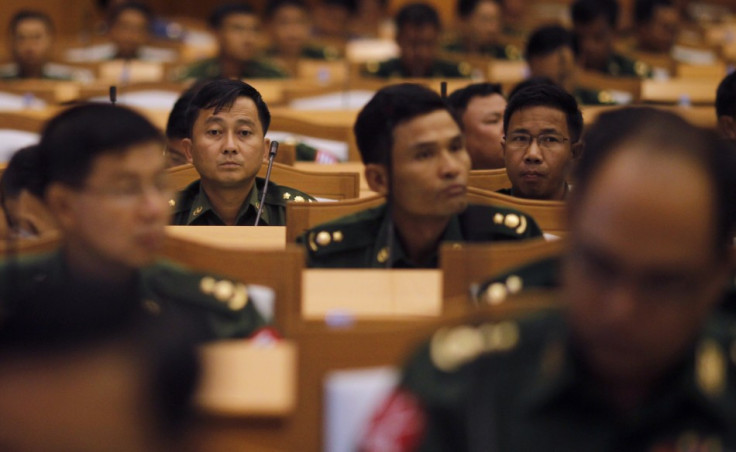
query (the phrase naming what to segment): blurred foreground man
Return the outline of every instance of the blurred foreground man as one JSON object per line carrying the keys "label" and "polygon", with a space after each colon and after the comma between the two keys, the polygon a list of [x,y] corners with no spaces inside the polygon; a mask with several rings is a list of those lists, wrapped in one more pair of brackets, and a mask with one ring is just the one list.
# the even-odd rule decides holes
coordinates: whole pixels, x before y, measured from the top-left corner
{"label": "blurred foreground man", "polygon": [[203,274],[198,275],[156,258],[164,243],[171,194],[163,154],[163,140],[158,130],[142,116],[123,107],[106,104],[88,104],[71,108],[50,120],[43,132],[38,151],[38,162],[44,199],[64,238],[58,251],[35,256],[11,255],[0,265],[0,285],[3,297],[20,302],[38,291],[54,292],[54,288],[73,282],[95,286],[101,284],[135,288],[133,294],[152,317],[180,317],[194,319],[199,340],[248,336],[265,323],[249,296],[249,288],[243,284]]}
{"label": "blurred foreground man", "polygon": [[[587,136],[587,149],[580,162],[576,186],[569,201],[569,246],[561,267],[563,310],[539,313],[523,320],[442,329],[410,360],[398,391],[378,415],[363,450],[480,451],[624,451],[729,450],[736,448],[736,384],[733,354],[736,334],[731,317],[712,315],[728,281],[732,263],[734,155],[724,151],[719,142],[675,116],[664,112],[624,110],[603,114]],[[401,408],[401,421],[393,417]]]}

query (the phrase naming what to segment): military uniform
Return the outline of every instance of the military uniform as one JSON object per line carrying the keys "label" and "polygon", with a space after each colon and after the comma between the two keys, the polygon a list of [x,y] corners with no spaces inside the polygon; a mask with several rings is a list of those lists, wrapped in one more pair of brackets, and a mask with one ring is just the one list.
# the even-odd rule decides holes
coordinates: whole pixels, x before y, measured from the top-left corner
{"label": "military uniform", "polygon": [[450,53],[460,53],[465,54],[474,53],[500,60],[507,60],[516,61],[522,59],[522,53],[517,46],[510,44],[505,45],[501,44],[487,44],[480,47],[477,52],[472,52],[464,42],[463,40],[459,39],[447,43],[443,46],[443,50]]}
{"label": "military uniform", "polygon": [[616,103],[612,93],[606,90],[598,90],[580,87],[576,87],[572,93],[579,105],[616,105]]}
{"label": "military uniform", "polygon": [[652,69],[649,65],[642,61],[633,60],[623,55],[615,53],[612,53],[606,64],[605,74],[617,77],[627,77],[652,78]]}
{"label": "military uniform", "polygon": [[[340,55],[339,51],[334,47],[328,46],[326,47],[314,45],[306,45],[301,49],[300,58],[312,60],[319,60],[332,61],[338,59]],[[271,58],[278,58],[279,54],[277,48],[270,48],[264,53]]]}
{"label": "military uniform", "polygon": [[[334,268],[411,268],[415,267],[406,254],[396,234],[391,237],[391,228],[386,204],[359,212],[316,227],[305,232],[297,241],[306,246],[308,267]],[[479,242],[516,240],[542,236],[541,231],[533,218],[512,209],[490,206],[470,205],[463,213],[453,216],[440,240],[444,242],[455,242],[460,241]],[[430,267],[437,267],[437,256]],[[393,241],[393,251],[389,246]]]}
{"label": "military uniform", "polygon": [[[198,179],[178,194],[176,199],[171,199],[170,203],[174,214],[171,225],[226,225],[214,210],[201,186]],[[303,192],[289,187],[277,185],[273,181],[269,181],[268,191],[260,220],[260,225],[277,226],[285,226],[285,209],[287,201],[306,202],[314,202],[315,198]],[[256,177],[255,182],[255,190],[251,189],[239,211],[236,220],[236,225],[247,226],[254,225],[264,185],[265,179]]]}
{"label": "military uniform", "polygon": [[[659,382],[647,401],[631,413],[621,414],[610,408],[581,362],[572,342],[563,312],[551,310],[517,322],[511,321],[440,329],[407,364],[400,384],[399,397],[393,397],[381,413],[387,420],[401,408],[401,413],[384,431],[380,418],[370,427],[366,444],[382,444],[383,450],[454,451],[702,451],[734,450],[736,444],[736,357],[733,352],[736,345],[736,330],[732,322],[716,318],[711,319],[693,345]],[[363,450],[382,450],[365,446]]]}
{"label": "military uniform", "polygon": [[[462,62],[458,63],[444,60],[435,60],[429,69],[422,77],[429,78],[466,78],[470,77],[472,70],[472,66],[466,62]],[[365,68],[363,74],[370,77],[385,78],[409,78],[414,77],[404,67],[399,58],[395,58],[379,63],[368,63]]]}
{"label": "military uniform", "polygon": [[[249,336],[267,323],[256,307],[246,285],[210,275],[191,272],[170,262],[161,260],[136,272],[134,284],[136,296],[140,298],[145,311],[152,316],[182,317],[196,323],[193,327],[197,330],[195,336],[201,340],[208,340]],[[54,293],[54,289],[76,281],[65,261],[62,250],[50,253],[23,257],[16,262],[7,261],[0,265],[0,294],[22,301],[39,292]]]}
{"label": "military uniform", "polygon": [[[241,78],[287,78],[288,74],[276,66],[263,60],[255,59],[243,64],[239,76]],[[178,79],[204,79],[222,77],[220,64],[218,58],[210,58],[194,64],[185,69],[182,74],[179,75]]]}

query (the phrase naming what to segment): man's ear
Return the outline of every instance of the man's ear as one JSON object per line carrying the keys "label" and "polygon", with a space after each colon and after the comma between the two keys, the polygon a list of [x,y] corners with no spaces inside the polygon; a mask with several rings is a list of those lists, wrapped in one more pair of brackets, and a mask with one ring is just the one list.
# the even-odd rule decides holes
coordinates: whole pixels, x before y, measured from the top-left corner
{"label": "man's ear", "polygon": [[736,140],[736,121],[733,117],[726,115],[722,115],[718,117],[718,127],[723,137],[730,140]]}
{"label": "man's ear", "polygon": [[578,160],[583,152],[584,144],[581,140],[580,140],[571,145],[571,151],[572,159],[574,160]]}
{"label": "man's ear", "polygon": [[268,153],[270,148],[271,143],[271,139],[269,138],[264,138],[264,143],[263,154],[262,159],[266,160],[270,157]]}
{"label": "man's ear", "polygon": [[186,138],[181,141],[182,149],[185,155],[186,159],[188,163],[193,163],[192,152],[193,143],[191,138]]}
{"label": "man's ear", "polygon": [[372,164],[365,164],[365,175],[367,183],[371,190],[383,195],[388,195],[389,187],[389,178],[387,169],[385,165],[372,163]]}
{"label": "man's ear", "polygon": [[71,201],[74,193],[72,189],[64,185],[57,183],[52,183],[46,190],[44,198],[45,203],[52,215],[63,229],[69,230],[75,226],[75,218],[74,207]]}

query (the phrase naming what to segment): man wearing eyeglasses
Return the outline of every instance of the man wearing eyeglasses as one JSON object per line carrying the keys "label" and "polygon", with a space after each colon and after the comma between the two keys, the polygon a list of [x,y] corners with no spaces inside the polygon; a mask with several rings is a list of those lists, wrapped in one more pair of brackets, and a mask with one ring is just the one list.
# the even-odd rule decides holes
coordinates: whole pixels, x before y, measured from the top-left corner
{"label": "man wearing eyeglasses", "polygon": [[[156,258],[164,243],[166,226],[170,213],[169,200],[171,196],[163,153],[163,137],[149,121],[131,110],[107,104],[86,104],[68,109],[49,121],[43,133],[38,151],[41,185],[45,202],[59,225],[63,238],[59,251],[32,257],[10,255],[0,266],[0,300],[20,303],[39,291],[54,292],[54,288],[81,287],[114,287],[139,299],[142,310],[155,317],[182,317],[195,322],[200,340],[247,336],[266,323],[253,303],[253,290],[243,284],[205,274],[198,275]],[[4,316],[0,304],[0,320]]]}
{"label": "man wearing eyeglasses", "polygon": [[499,190],[501,193],[523,198],[545,200],[565,200],[570,189],[567,178],[582,149],[580,138],[583,123],[582,116],[575,98],[558,86],[550,84],[538,84],[521,89],[511,97],[504,113],[504,132],[505,138],[502,143],[505,166],[511,183],[511,188]]}

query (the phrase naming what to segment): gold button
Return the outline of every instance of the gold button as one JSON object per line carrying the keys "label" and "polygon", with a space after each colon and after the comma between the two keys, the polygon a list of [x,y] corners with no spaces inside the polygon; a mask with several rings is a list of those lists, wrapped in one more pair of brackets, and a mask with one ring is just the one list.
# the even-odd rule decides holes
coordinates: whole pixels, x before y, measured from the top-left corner
{"label": "gold button", "polygon": [[299,202],[303,202],[305,201],[304,197],[297,195],[294,199],[294,201]]}
{"label": "gold button", "polygon": [[502,224],[504,220],[504,215],[500,213],[496,213],[494,216],[493,220],[495,224]]}
{"label": "gold button", "polygon": [[175,207],[176,203],[177,202],[173,199],[170,199],[169,202],[170,207]]}
{"label": "gold button", "polygon": [[334,233],[333,231],[332,239],[336,242],[341,242],[343,239],[343,233],[340,231],[335,231]]}
{"label": "gold button", "polygon": [[514,214],[507,214],[505,218],[504,223],[507,227],[511,228],[515,228],[520,224],[520,220],[518,215]]}
{"label": "gold button", "polygon": [[506,286],[509,293],[514,294],[520,292],[523,286],[523,280],[519,276],[515,275],[510,275],[506,280]]}
{"label": "gold button", "polygon": [[326,231],[322,231],[317,234],[316,239],[316,243],[321,246],[326,246],[330,244],[332,239],[330,233]]}
{"label": "gold button", "polygon": [[284,193],[282,197],[283,197],[284,200],[289,200],[291,198],[291,194],[289,192],[285,192],[287,193]]}
{"label": "gold button", "polygon": [[152,300],[148,299],[143,301],[143,306],[146,311],[150,314],[155,315],[160,315],[161,311],[161,308],[159,304]]}
{"label": "gold button", "polygon": [[235,292],[233,296],[230,300],[228,304],[229,308],[235,311],[243,309],[246,305],[248,301],[248,294],[247,289],[245,285],[239,283],[235,288]]}
{"label": "gold button", "polygon": [[485,298],[488,303],[492,305],[496,305],[502,303],[506,298],[507,294],[507,290],[505,285],[497,282],[490,285],[487,289],[485,293]]}
{"label": "gold button", "polygon": [[193,216],[197,216],[198,215],[202,212],[203,208],[202,206],[198,206],[193,212]]}
{"label": "gold button", "polygon": [[384,247],[378,252],[377,257],[377,261],[380,263],[384,263],[388,260],[389,256],[389,249],[388,247]]}
{"label": "gold button", "polygon": [[213,290],[214,295],[219,301],[224,302],[228,301],[233,295],[234,286],[232,282],[228,280],[221,280],[215,284],[214,291]]}
{"label": "gold button", "polygon": [[207,276],[208,277],[203,277],[200,282],[200,289],[203,293],[207,294],[211,294],[214,290],[214,289],[216,282],[214,278]]}

